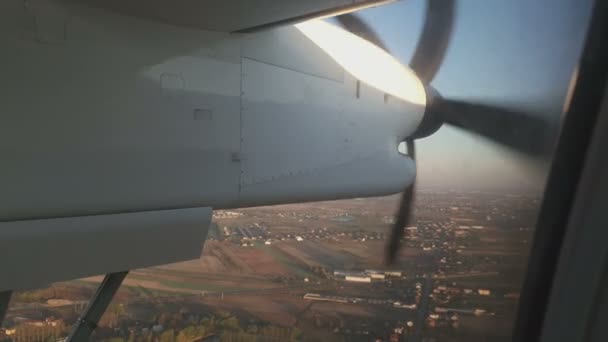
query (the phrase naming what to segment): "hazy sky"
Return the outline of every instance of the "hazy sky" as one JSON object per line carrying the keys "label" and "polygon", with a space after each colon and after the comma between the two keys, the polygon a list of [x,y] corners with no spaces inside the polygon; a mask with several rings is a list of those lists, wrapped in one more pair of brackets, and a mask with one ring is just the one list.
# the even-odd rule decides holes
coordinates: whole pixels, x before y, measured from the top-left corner
{"label": "hazy sky", "polygon": [[[432,84],[444,97],[480,100],[501,104],[514,103],[527,103],[558,120],[571,76],[581,52],[591,8],[591,0],[527,0],[481,1],[470,0],[458,2],[453,36],[443,65]],[[434,136],[418,141],[418,187],[503,188],[540,188],[544,173],[522,161],[520,157],[483,139],[463,132],[458,129],[444,126]],[[406,65],[410,60],[423,24],[425,0],[405,0],[393,4],[365,10],[360,13],[377,31],[395,56]]]}

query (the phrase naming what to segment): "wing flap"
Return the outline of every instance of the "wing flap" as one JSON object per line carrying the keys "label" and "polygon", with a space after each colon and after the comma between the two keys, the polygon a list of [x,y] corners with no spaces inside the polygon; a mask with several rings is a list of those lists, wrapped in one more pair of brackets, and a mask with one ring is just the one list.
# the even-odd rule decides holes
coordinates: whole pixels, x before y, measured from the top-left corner
{"label": "wing flap", "polygon": [[212,214],[211,208],[182,209],[60,218],[5,222],[0,222],[0,268],[4,271],[0,280],[0,291],[41,287],[53,282],[73,279],[194,259],[199,257],[206,237]]}

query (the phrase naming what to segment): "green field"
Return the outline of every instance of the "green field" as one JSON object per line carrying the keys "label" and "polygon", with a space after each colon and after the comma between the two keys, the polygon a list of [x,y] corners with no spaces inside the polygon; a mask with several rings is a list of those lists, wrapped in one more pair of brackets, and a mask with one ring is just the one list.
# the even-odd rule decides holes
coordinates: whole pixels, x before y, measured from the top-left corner
{"label": "green field", "polygon": [[243,287],[229,287],[221,285],[210,284],[198,283],[187,282],[167,280],[158,280],[161,284],[168,287],[202,291],[215,292],[234,292],[246,290],[256,290],[251,288]]}
{"label": "green field", "polygon": [[275,248],[259,247],[264,245],[258,245],[255,246],[273,257],[276,260],[291,273],[296,275],[300,277],[314,277],[314,274],[309,271],[306,267],[296,262]]}

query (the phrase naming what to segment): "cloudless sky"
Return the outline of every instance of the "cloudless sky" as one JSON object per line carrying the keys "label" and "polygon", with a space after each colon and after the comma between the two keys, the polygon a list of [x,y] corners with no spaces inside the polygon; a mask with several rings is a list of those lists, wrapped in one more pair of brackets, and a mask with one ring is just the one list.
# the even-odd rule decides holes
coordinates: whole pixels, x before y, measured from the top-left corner
{"label": "cloudless sky", "polygon": [[[554,120],[559,120],[570,80],[581,53],[592,6],[591,0],[502,0],[482,1],[458,1],[453,35],[443,64],[432,84],[446,98],[479,100],[500,105],[516,104],[545,113]],[[546,169],[484,139],[444,125],[435,135],[418,141],[418,184],[420,188],[436,187],[447,188],[483,189],[507,188],[540,190],[543,184]],[[426,0],[407,0],[361,11],[360,15],[379,33],[395,57],[407,65],[413,53],[423,25]]]}

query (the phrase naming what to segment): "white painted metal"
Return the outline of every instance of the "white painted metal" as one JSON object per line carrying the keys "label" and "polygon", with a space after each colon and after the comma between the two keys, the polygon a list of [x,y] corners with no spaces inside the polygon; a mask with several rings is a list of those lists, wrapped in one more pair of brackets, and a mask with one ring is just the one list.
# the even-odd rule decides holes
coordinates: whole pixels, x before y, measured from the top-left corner
{"label": "white painted metal", "polygon": [[293,26],[286,27],[264,31],[259,33],[244,35],[242,38],[242,56],[252,60],[259,61],[275,66],[323,78],[334,80],[342,83],[344,79],[344,70],[333,59],[329,58],[325,52],[320,49],[309,39]]}
{"label": "white painted metal", "polygon": [[0,290],[42,287],[51,282],[90,276],[199,258],[207,233],[212,211],[210,207],[161,211],[25,221],[0,222],[0,265],[2,272],[0,279]]}
{"label": "white painted metal", "polygon": [[[223,34],[189,31],[106,13],[98,10],[69,12],[70,20],[66,22],[68,40],[60,44],[41,43],[32,37],[37,35],[36,28],[28,29],[24,20],[1,31],[4,54],[0,54],[0,65],[4,66],[0,86],[3,90],[0,102],[0,153],[3,163],[0,173],[0,220],[40,218],[217,205],[237,200],[240,165],[230,157],[240,149],[240,43]],[[20,7],[8,8],[7,3],[2,1],[1,20],[11,16],[30,15]],[[36,16],[53,16],[54,12],[38,9]],[[196,115],[202,110],[211,112],[207,117]]]}
{"label": "white painted metal", "polygon": [[[241,57],[241,39],[224,34],[187,30],[86,8],[53,7],[48,3],[25,8],[14,1],[2,2],[2,43],[6,53],[0,55],[0,65],[6,66],[0,84],[4,92],[1,100],[0,153],[3,163],[0,173],[0,221],[205,206],[218,208],[386,194],[400,191],[413,177],[412,163],[395,151],[398,141],[414,130],[422,117],[422,109],[396,100],[385,103],[379,91],[362,86],[360,98],[356,98],[354,80],[345,76],[342,83],[316,75],[336,74],[334,62],[318,52],[300,56],[302,62],[288,70],[289,63],[270,53],[257,53],[251,47],[259,36],[260,51],[273,43],[263,33],[246,39],[247,55],[255,55],[260,62]],[[38,26],[28,26],[30,19],[65,27],[65,42],[55,35],[54,43],[38,41]],[[299,46],[307,38],[291,39],[292,46]],[[290,50],[289,40],[283,40],[283,49]]]}
{"label": "white painted metal", "polygon": [[344,83],[300,73],[259,62],[243,59],[242,159],[241,201],[248,205],[263,197],[272,203],[295,202],[305,200],[368,196],[399,191],[412,181],[415,174],[413,164],[410,159],[398,153],[397,146],[401,138],[412,132],[407,129],[415,128],[420,117],[406,115],[408,109],[403,101],[384,103],[383,94],[374,89],[362,86],[360,99],[355,98],[355,80],[347,76]]}
{"label": "white painted metal", "polygon": [[[423,115],[423,109],[392,98],[386,103],[381,92],[363,85],[357,98],[355,80],[291,27],[254,35],[232,35],[181,28],[68,3],[40,0],[26,3],[16,0],[0,1],[0,68],[0,161],[0,268],[9,271],[2,276],[0,288],[19,288],[53,281],[169,262],[183,257],[181,241],[166,242],[167,230],[146,230],[140,221],[117,222],[113,227],[105,225],[110,214],[200,207],[227,208],[390,194],[401,191],[415,176],[414,162],[397,151],[398,142],[416,129]],[[153,257],[145,247],[140,256],[130,256],[126,242],[143,246],[165,241],[172,254]],[[114,263],[105,261],[104,249],[117,251]],[[79,259],[85,247],[93,248],[89,259]],[[26,256],[32,245],[42,250],[35,256]],[[78,229],[65,217],[77,217]],[[106,236],[98,247],[91,243],[101,236]],[[59,221],[34,221],[53,217]],[[10,263],[20,259],[18,267]]]}
{"label": "white painted metal", "polygon": [[119,0],[80,0],[82,2],[102,8],[106,8],[116,12],[166,23],[176,26],[187,27],[213,31],[230,32],[296,17],[341,6],[363,4],[371,1],[363,0],[266,0],[257,1],[249,0],[245,1],[239,0],[133,0],[126,1]]}

